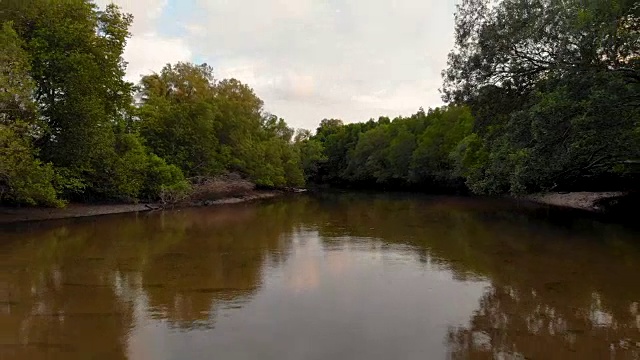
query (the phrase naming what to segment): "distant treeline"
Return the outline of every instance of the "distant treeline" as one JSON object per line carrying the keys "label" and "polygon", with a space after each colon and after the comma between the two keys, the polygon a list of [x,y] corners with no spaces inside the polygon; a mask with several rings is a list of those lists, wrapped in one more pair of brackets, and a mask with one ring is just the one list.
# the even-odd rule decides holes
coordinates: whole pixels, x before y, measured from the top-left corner
{"label": "distant treeline", "polygon": [[489,194],[524,193],[546,190],[581,190],[638,188],[640,154],[640,4],[631,0],[505,0],[490,6],[488,0],[464,0],[456,12],[456,44],[449,57],[442,90],[447,106],[402,117],[346,125],[336,119],[324,119],[315,133],[303,130],[295,132],[284,120],[263,110],[263,104],[250,87],[234,79],[214,80],[212,67],[187,63],[167,65],[158,73],[147,74],[137,85],[124,80],[126,64],[122,57],[133,18],[112,4],[101,10],[89,0],[4,0],[0,7],[0,203],[61,206],[65,201],[154,200],[164,196],[174,197],[190,191],[190,179],[236,173],[258,185],[271,187],[302,186],[305,182],[338,186],[409,189],[432,192],[460,190]]}
{"label": "distant treeline", "polygon": [[640,4],[632,0],[503,0],[492,6],[488,0],[463,0],[456,14],[455,47],[449,55],[448,67],[444,71],[443,98],[450,106],[392,120],[382,117],[376,122],[344,125],[338,120],[324,120],[314,136],[307,140],[303,155],[304,171],[310,181],[344,186],[405,187],[429,191],[464,189],[483,194],[526,193],[549,190],[638,190],[640,179]]}

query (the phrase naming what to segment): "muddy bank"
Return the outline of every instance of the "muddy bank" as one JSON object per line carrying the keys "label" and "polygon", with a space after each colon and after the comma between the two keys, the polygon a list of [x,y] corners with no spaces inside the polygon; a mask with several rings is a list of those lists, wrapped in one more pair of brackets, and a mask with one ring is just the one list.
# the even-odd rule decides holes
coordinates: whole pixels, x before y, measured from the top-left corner
{"label": "muddy bank", "polygon": [[[66,207],[61,209],[51,208],[34,208],[26,207],[20,208],[0,207],[0,224],[33,221],[86,217],[122,213],[140,212],[162,210],[164,207],[160,204],[70,204]],[[283,195],[284,191],[257,191],[241,196],[226,197],[214,200],[192,202],[166,207],[169,208],[193,207],[202,206],[214,206],[239,203],[263,199],[271,198]]]}
{"label": "muddy bank", "polygon": [[602,213],[610,211],[612,200],[617,199],[626,198],[630,194],[623,192],[572,192],[568,193],[551,193],[533,194],[525,197],[524,199],[538,203],[555,206],[577,209],[598,213]]}

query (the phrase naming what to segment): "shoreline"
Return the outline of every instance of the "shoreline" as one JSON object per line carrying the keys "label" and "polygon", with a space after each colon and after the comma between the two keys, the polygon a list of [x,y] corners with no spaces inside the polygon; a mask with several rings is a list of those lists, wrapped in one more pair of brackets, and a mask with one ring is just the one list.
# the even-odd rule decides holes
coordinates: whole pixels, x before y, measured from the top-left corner
{"label": "shoreline", "polygon": [[133,213],[158,211],[185,208],[215,206],[241,203],[272,198],[284,195],[287,192],[276,190],[267,190],[263,191],[255,191],[249,194],[242,196],[232,196],[220,198],[220,199],[164,206],[158,203],[120,204],[87,204],[73,203],[68,205],[64,208],[48,208],[26,207],[18,208],[4,207],[0,207],[0,224],[3,225],[35,221],[41,221],[90,217],[114,214]]}
{"label": "shoreline", "polygon": [[[242,203],[282,196],[290,192],[282,190],[261,190],[242,195],[231,195],[214,200],[197,201],[164,206],[160,203],[120,204],[92,204],[72,203],[63,208],[49,208],[27,207],[17,208],[0,206],[0,225],[29,222],[90,217],[115,214],[149,212],[176,209],[226,205]],[[630,195],[626,192],[571,192],[567,193],[537,193],[511,199],[527,201],[536,204],[584,211],[596,214],[606,214],[612,211],[611,205],[615,205],[617,200]]]}
{"label": "shoreline", "polygon": [[630,194],[626,192],[569,192],[567,193],[540,193],[528,195],[519,199],[521,199],[544,205],[575,209],[596,213],[603,213],[607,212],[607,204],[613,200],[625,197]]}

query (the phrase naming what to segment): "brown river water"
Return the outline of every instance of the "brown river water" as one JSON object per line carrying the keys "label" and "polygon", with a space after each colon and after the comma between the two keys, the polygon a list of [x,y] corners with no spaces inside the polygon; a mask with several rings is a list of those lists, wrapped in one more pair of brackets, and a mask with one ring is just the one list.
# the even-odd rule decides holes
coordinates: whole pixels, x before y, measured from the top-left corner
{"label": "brown river water", "polygon": [[328,194],[285,197],[256,203],[1,226],[0,231],[0,359],[395,359],[640,359],[640,232],[627,227],[599,222],[584,215],[508,201],[405,195]]}

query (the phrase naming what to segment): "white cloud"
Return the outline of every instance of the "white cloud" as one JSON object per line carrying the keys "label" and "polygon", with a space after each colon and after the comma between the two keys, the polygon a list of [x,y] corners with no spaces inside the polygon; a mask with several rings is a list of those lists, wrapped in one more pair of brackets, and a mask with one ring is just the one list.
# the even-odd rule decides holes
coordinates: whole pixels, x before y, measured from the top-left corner
{"label": "white cloud", "polygon": [[155,72],[159,72],[164,65],[181,61],[189,61],[192,57],[192,53],[186,44],[182,41],[178,39],[164,38],[152,33],[148,33],[139,36],[135,36],[129,40],[123,56],[128,63],[126,79],[135,83],[140,80],[141,76]]}
{"label": "white cloud", "polygon": [[135,18],[131,28],[132,37],[128,41],[123,56],[128,63],[126,79],[135,83],[140,80],[140,76],[154,72],[158,72],[165,64],[191,60],[192,53],[185,39],[160,36],[157,31],[158,21],[168,3],[168,0],[95,0],[96,4],[102,8],[111,2],[120,6],[124,12],[132,14]]}
{"label": "white cloud", "polygon": [[190,36],[200,37],[206,35],[206,31],[207,31],[206,27],[200,25],[192,24],[182,24],[182,26],[187,32]]}
{"label": "white cloud", "polygon": [[307,98],[311,97],[314,93],[315,83],[313,75],[308,75],[293,73],[289,73],[289,85],[291,88],[294,96],[300,98]]}
{"label": "white cloud", "polygon": [[135,19],[133,24],[130,30],[135,34],[141,34],[149,32],[155,32],[155,21],[161,16],[164,9],[168,5],[168,0],[93,0],[100,8],[104,8],[107,4],[114,3],[121,7],[124,12],[134,15]]}
{"label": "white cloud", "polygon": [[[346,121],[363,121],[383,115],[408,115],[423,107],[440,105],[441,70],[446,66],[446,55],[453,44],[453,16],[455,0],[189,0],[115,0],[136,17],[131,41],[124,56],[130,63],[128,77],[136,80],[140,74],[159,69],[163,64],[180,60],[205,61],[213,66],[217,78],[234,77],[252,86],[264,101],[267,110],[284,118],[295,127],[315,128],[323,117],[341,118]],[[182,38],[170,38],[159,35],[159,29],[166,30],[172,27]],[[171,24],[159,24],[160,15],[164,19],[174,17]],[[172,14],[167,11],[168,5],[180,10]]]}

